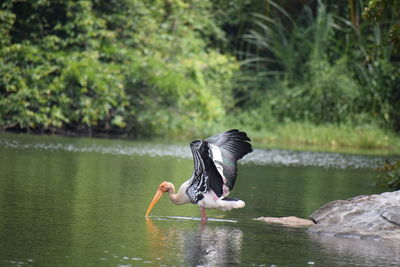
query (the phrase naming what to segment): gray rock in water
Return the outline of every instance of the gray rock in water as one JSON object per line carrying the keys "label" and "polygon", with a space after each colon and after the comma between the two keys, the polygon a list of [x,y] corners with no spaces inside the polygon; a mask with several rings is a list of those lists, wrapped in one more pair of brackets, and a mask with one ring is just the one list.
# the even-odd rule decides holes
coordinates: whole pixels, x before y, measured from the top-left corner
{"label": "gray rock in water", "polygon": [[388,221],[398,226],[400,226],[400,206],[391,206],[393,207],[388,207],[384,209],[381,213],[381,216]]}
{"label": "gray rock in water", "polygon": [[310,218],[315,224],[308,229],[308,232],[334,236],[378,240],[396,240],[400,241],[400,190],[395,192],[388,192],[377,195],[365,195],[359,196],[345,200],[340,200],[331,202],[323,206],[312,214]]}
{"label": "gray rock in water", "polygon": [[290,216],[286,217],[262,217],[256,218],[253,220],[265,221],[263,222],[271,223],[275,223],[280,224],[291,227],[304,227],[309,226],[315,224],[310,220],[300,218],[293,216]]}

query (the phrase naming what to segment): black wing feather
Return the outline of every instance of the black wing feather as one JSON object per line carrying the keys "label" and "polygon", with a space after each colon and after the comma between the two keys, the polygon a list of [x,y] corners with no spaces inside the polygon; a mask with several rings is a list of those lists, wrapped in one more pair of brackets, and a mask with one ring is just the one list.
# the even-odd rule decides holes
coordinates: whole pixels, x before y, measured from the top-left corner
{"label": "black wing feather", "polygon": [[215,157],[212,156],[214,161],[216,165],[222,165],[224,177],[227,179],[226,184],[231,191],[234,186],[236,180],[237,174],[237,161],[247,154],[253,151],[250,143],[251,139],[247,135],[245,132],[241,132],[237,129],[233,129],[228,131],[215,135],[206,139],[208,143],[217,147],[221,152],[222,158],[222,162],[216,161]]}
{"label": "black wing feather", "polygon": [[192,203],[196,203],[204,198],[203,194],[208,192],[210,183],[209,178],[207,174],[206,169],[204,158],[208,159],[207,158],[209,153],[208,151],[208,147],[205,147],[202,141],[198,140],[194,140],[190,145],[191,150],[193,155],[194,167],[193,173],[188,187],[186,191],[187,194],[191,200]]}
{"label": "black wing feather", "polygon": [[[247,137],[246,133],[234,129],[210,137],[202,141],[197,139],[190,144],[194,162],[194,170],[188,187],[186,191],[187,194],[193,203],[196,203],[205,197],[202,195],[206,193],[211,189],[219,197],[226,196],[228,192],[224,192],[224,184],[231,190],[234,186],[237,174],[237,161],[252,150],[251,144],[248,142],[252,141]],[[221,152],[222,161],[218,161],[217,157],[210,150],[210,146],[216,147]],[[222,166],[223,175],[226,179],[225,182],[216,166]]]}

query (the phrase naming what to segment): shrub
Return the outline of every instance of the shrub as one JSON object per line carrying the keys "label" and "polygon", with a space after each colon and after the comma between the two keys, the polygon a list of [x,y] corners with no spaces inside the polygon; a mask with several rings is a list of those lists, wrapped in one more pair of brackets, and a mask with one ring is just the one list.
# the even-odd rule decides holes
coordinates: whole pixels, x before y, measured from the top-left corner
{"label": "shrub", "polygon": [[378,178],[378,183],[382,185],[387,186],[393,189],[398,190],[400,189],[400,161],[395,161],[397,162],[391,163],[385,160],[383,167],[375,169],[380,172],[382,173],[378,175],[377,180]]}
{"label": "shrub", "polygon": [[222,33],[211,18],[211,1],[133,1],[129,0],[113,1],[94,0],[90,1],[68,1],[54,0],[29,1],[7,0],[1,4],[0,19],[0,125],[1,129],[14,128],[32,130],[74,130],[90,132],[94,130],[123,132],[133,135],[162,135],[183,130],[198,130],[224,116],[226,107],[231,106],[231,80],[238,67],[235,59],[207,46],[209,41]]}

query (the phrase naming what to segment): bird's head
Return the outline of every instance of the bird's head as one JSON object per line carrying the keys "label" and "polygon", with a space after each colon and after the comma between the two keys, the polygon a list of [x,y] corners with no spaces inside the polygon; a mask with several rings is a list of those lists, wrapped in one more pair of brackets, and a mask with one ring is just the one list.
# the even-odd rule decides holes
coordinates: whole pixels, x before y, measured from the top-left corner
{"label": "bird's head", "polygon": [[163,182],[159,185],[158,190],[162,191],[162,193],[169,192],[174,188],[173,184],[169,182],[163,181],[165,182]]}
{"label": "bird's head", "polygon": [[174,192],[174,186],[172,183],[164,181],[159,185],[157,190],[148,208],[145,216],[148,217],[152,209],[161,197],[163,193],[170,192]]}

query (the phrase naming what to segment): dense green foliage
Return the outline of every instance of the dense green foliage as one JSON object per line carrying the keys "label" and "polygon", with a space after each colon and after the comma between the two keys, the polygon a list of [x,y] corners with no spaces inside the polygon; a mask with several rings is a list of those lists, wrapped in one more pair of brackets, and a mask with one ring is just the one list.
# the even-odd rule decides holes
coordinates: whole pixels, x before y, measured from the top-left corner
{"label": "dense green foliage", "polygon": [[[244,83],[252,86],[247,89],[239,88],[241,95],[250,96],[246,92],[252,90],[252,95],[244,100],[266,117],[280,120],[308,121],[316,124],[337,123],[375,124],[388,128],[400,130],[399,104],[400,100],[400,65],[394,50],[395,44],[383,43],[383,28],[378,24],[371,25],[367,21],[358,28],[335,10],[335,5],[330,8],[320,1],[314,9],[307,6],[294,16],[288,13],[275,3],[268,15],[257,15],[254,28],[245,36],[249,43],[249,50],[253,52],[253,57],[244,69],[249,71],[243,76]],[[252,75],[255,69],[257,76]]]}
{"label": "dense green foliage", "polygon": [[211,7],[208,2],[198,1],[136,1],[132,0],[116,1],[55,1],[51,0],[33,1],[10,0],[3,3],[0,15],[2,39],[0,54],[1,125],[5,128],[16,127],[26,129],[55,130],[59,129],[89,131],[93,129],[101,131],[118,130],[136,135],[161,134],[182,128],[203,127],[223,115],[227,104],[232,102],[229,91],[232,76],[238,67],[233,58],[207,48],[207,39],[222,34],[209,16]]}
{"label": "dense green foliage", "polygon": [[106,1],[102,0],[78,1],[44,0],[34,1],[6,0],[0,5],[0,129],[17,129],[43,131],[113,132],[141,136],[175,134],[182,132],[207,132],[210,128],[243,127],[255,131],[264,132],[282,123],[305,123],[309,125],[353,125],[379,128],[396,132],[400,131],[400,25],[400,1],[374,0],[363,6],[363,1],[350,0],[346,2],[328,1],[310,1],[308,6],[303,1],[197,0],[140,1],[134,0]]}

